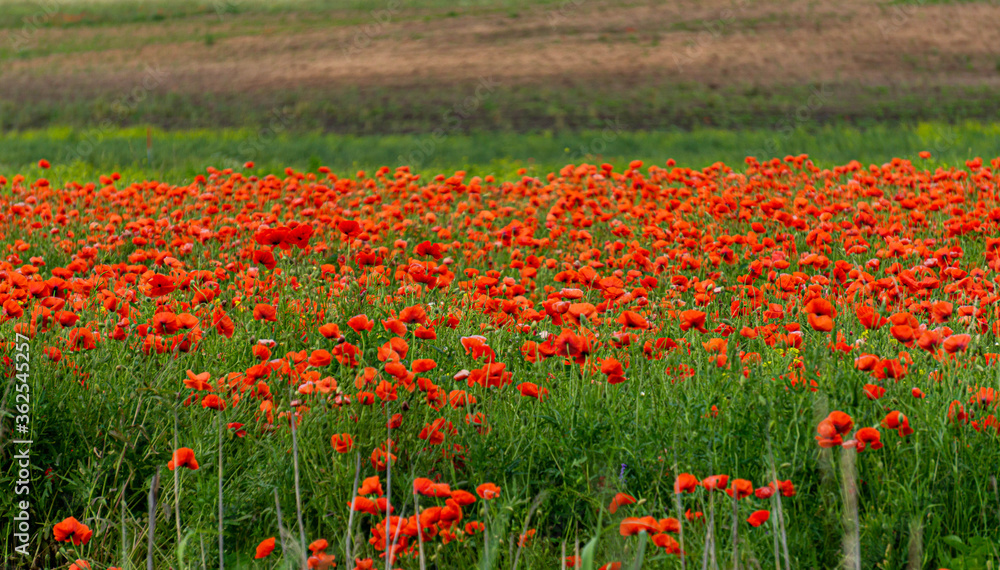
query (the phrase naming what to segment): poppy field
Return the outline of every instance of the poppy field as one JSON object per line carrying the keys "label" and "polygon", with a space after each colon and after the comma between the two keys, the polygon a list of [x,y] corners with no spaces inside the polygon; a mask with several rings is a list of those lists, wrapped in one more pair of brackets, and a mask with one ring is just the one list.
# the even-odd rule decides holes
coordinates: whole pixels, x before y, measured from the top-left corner
{"label": "poppy field", "polygon": [[[266,172],[252,163],[169,182],[104,173],[63,181],[44,159],[29,174],[0,176],[0,333],[4,365],[2,497],[4,561],[18,568],[505,568],[988,568],[1000,558],[1000,308],[1000,157],[945,165],[923,152],[881,164],[819,167],[806,155],[693,168],[676,163],[570,164],[548,174],[505,177],[417,173],[406,167],[337,173],[326,167]],[[10,439],[30,439],[29,494],[15,495],[20,469]],[[21,500],[31,520],[27,556],[14,549]]]}

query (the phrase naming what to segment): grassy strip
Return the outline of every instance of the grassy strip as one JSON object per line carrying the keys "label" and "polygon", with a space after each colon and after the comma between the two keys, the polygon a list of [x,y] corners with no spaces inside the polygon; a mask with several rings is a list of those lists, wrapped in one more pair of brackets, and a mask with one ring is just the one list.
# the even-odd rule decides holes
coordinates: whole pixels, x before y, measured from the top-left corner
{"label": "grassy strip", "polygon": [[146,146],[146,129],[137,128],[76,130],[62,127],[0,136],[0,170],[6,174],[31,171],[39,158],[45,157],[52,161],[56,172],[71,178],[90,172],[129,171],[134,177],[158,177],[175,181],[204,172],[205,167],[240,168],[247,161],[256,162],[255,172],[282,172],[285,167],[314,170],[323,164],[339,172],[409,164],[420,172],[432,173],[465,170],[471,175],[493,175],[507,178],[516,177],[518,169],[525,168],[531,175],[542,175],[569,163],[606,161],[621,167],[633,158],[660,165],[672,158],[681,164],[700,168],[718,161],[739,165],[748,154],[762,158],[808,153],[821,165],[841,164],[853,159],[868,163],[883,163],[897,156],[915,159],[918,151],[930,150],[937,162],[959,164],[971,156],[1000,156],[1000,124],[967,123],[951,126],[941,123],[900,126],[880,125],[864,129],[845,126],[803,127],[785,132],[762,129],[737,131],[709,129],[642,132],[606,130],[526,134],[485,132],[466,134],[462,133],[374,136],[340,135],[267,128],[256,131],[247,129],[153,132],[150,164]]}
{"label": "grassy strip", "polygon": [[879,123],[938,121],[992,120],[994,110],[1000,106],[1000,92],[984,87],[889,88],[842,85],[802,85],[768,89],[754,86],[711,88],[697,84],[635,85],[505,86],[501,80],[486,79],[492,91],[477,90],[478,85],[353,88],[331,91],[301,89],[270,93],[199,95],[145,93],[137,100],[111,94],[96,94],[68,101],[20,93],[17,100],[0,100],[0,128],[6,131],[63,126],[80,128],[97,125],[152,126],[167,129],[204,129],[251,127],[279,121],[283,129],[297,131],[319,130],[332,133],[366,135],[431,132],[440,129],[451,132],[493,131],[522,133],[527,132],[604,129],[612,122],[627,130],[718,128],[725,129],[785,129],[826,124],[846,124],[863,127]]}

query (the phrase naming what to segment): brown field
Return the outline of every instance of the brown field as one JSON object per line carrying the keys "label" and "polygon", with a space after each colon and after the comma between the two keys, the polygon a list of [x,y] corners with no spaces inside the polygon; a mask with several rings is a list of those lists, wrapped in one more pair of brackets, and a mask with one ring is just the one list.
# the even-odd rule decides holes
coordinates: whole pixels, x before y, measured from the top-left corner
{"label": "brown field", "polygon": [[140,84],[142,71],[149,65],[164,77],[152,87],[154,92],[258,100],[292,89],[320,94],[352,89],[386,88],[405,101],[407,94],[430,90],[442,92],[486,78],[509,87],[557,89],[567,85],[592,85],[605,90],[693,83],[713,90],[737,85],[776,90],[793,85],[836,84],[838,89],[887,88],[897,93],[949,87],[1000,87],[1000,4],[980,3],[898,5],[865,0],[821,1],[791,0],[757,2],[718,0],[623,4],[599,0],[569,0],[515,11],[491,9],[411,10],[381,1],[373,12],[298,14],[292,11],[277,18],[250,13],[219,16],[214,14],[116,26],[65,26],[42,28],[32,34],[28,52],[5,63],[0,98],[23,103],[117,96]]}

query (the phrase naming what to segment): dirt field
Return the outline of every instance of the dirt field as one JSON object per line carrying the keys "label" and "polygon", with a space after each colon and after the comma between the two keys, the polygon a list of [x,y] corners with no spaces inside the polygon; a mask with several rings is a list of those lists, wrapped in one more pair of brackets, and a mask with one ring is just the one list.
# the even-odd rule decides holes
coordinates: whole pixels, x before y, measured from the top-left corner
{"label": "dirt field", "polygon": [[[562,84],[631,87],[692,82],[713,89],[735,85],[767,88],[818,83],[919,90],[943,86],[1000,87],[1000,5],[993,3],[901,5],[863,0],[785,0],[781,1],[713,0],[624,5],[600,0],[572,0],[520,10],[458,10],[443,12],[405,9],[403,0],[391,0],[345,24],[335,13],[319,15],[287,15],[269,20],[252,14],[212,15],[111,27],[42,27],[20,41],[27,48],[7,56],[0,83],[0,99],[28,104],[38,101],[118,96],[136,87],[151,68],[160,79],[146,82],[152,92],[244,98],[260,97],[290,89],[318,92],[378,87],[393,90],[422,89],[474,84],[483,78],[506,87],[559,88]],[[8,47],[17,43],[18,30],[8,30]]]}

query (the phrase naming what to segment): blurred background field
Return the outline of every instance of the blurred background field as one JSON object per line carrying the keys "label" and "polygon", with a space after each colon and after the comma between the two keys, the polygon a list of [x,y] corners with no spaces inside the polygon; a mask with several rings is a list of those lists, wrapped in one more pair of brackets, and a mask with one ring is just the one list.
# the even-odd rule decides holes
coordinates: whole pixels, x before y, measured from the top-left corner
{"label": "blurred background field", "polygon": [[[396,167],[402,158],[416,168],[451,170],[472,168],[497,174],[522,166],[550,170],[570,161],[620,161],[638,157],[658,164],[670,157],[697,168],[719,160],[739,164],[748,153],[761,158],[805,153],[833,162],[854,158],[875,163],[929,149],[939,157],[997,154],[996,110],[1000,107],[1000,8],[996,2],[765,1],[489,0],[335,1],[303,0],[126,1],[122,0],[2,1],[0,7],[0,166],[21,169],[42,155],[104,170],[133,167],[187,175],[212,158],[221,167],[252,161],[297,166],[319,163],[335,168]],[[146,128],[153,129],[153,153],[146,153]]]}

